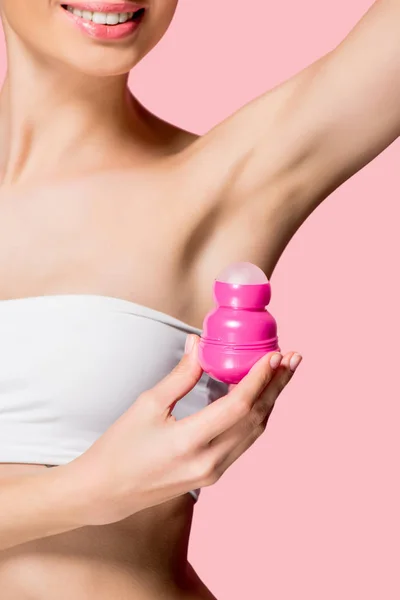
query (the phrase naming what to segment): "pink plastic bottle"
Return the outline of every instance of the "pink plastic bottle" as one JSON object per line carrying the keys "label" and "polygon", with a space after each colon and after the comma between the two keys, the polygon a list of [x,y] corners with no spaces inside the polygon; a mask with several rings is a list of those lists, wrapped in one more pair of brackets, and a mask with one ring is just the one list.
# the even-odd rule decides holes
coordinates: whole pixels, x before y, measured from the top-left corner
{"label": "pink plastic bottle", "polygon": [[261,357],[270,351],[279,351],[276,321],[266,308],[271,299],[271,286],[263,271],[251,263],[234,263],[223,271],[214,283],[214,298],[217,306],[205,317],[199,348],[199,361],[204,371],[214,378],[227,384],[238,383]]}

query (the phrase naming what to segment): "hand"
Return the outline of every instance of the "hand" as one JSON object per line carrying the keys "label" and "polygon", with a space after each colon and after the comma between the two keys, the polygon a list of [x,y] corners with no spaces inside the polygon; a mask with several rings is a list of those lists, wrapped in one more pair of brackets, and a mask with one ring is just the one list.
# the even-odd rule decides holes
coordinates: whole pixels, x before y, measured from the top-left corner
{"label": "hand", "polygon": [[270,353],[257,362],[246,377],[223,397],[193,415],[177,421],[171,414],[174,405],[196,385],[202,374],[197,358],[198,336],[192,336],[193,346],[171,373],[152,389],[140,395],[129,409],[83,454],[66,466],[80,479],[82,492],[88,497],[87,525],[99,525],[118,521],[148,507],[159,504],[197,488],[208,486],[216,482],[231,464],[252,445],[265,429],[267,422],[277,398],[290,380],[301,357],[291,351],[283,357],[278,353]]}

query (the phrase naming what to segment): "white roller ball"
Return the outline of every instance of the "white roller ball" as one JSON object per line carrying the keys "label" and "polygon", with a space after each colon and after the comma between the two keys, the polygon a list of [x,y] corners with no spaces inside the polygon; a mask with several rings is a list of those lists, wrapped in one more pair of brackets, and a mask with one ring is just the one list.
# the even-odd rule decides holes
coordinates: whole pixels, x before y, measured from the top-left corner
{"label": "white roller ball", "polygon": [[222,271],[217,278],[217,281],[230,284],[253,285],[268,283],[268,279],[265,274],[260,268],[253,264],[248,262],[238,262],[231,264],[225,268]]}

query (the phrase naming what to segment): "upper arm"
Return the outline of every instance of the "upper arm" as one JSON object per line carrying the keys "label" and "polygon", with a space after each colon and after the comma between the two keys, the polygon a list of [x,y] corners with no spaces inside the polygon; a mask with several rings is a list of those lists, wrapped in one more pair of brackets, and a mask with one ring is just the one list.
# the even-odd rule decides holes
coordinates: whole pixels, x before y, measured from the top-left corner
{"label": "upper arm", "polygon": [[400,0],[379,0],[342,43],[331,52],[288,80],[246,105],[193,144],[190,151],[197,172],[192,184],[206,190],[218,205],[218,217],[221,227],[215,228],[211,242],[202,253],[197,273],[202,286],[209,285],[209,272],[215,273],[231,260],[246,260],[256,263],[271,277],[277,263],[289,241],[318,204],[342,183],[376,156],[400,135]]}
{"label": "upper arm", "polygon": [[281,195],[296,196],[301,220],[327,195],[371,160],[400,135],[400,0],[381,0],[376,2],[354,29],[339,46],[292,78],[252,101],[211,131],[200,143],[211,158],[207,162],[210,169],[222,168],[226,179],[230,181],[230,198],[243,203],[250,197],[271,196],[278,190]]}
{"label": "upper arm", "polygon": [[316,201],[322,199],[374,158],[396,139],[400,134],[400,0],[381,0],[376,2],[364,17],[341,44],[332,52],[321,60],[315,75],[302,90],[295,93],[291,102],[286,109],[288,127],[304,139],[302,143],[306,157],[302,166],[304,180],[313,187],[313,194]]}

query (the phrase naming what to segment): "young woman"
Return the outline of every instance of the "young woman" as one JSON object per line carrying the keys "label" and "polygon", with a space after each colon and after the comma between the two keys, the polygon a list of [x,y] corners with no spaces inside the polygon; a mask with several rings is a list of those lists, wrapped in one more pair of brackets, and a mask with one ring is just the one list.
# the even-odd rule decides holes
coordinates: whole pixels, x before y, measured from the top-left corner
{"label": "young woman", "polygon": [[0,588],[2,600],[49,599],[205,600],[213,597],[187,562],[187,546],[194,503],[200,487],[211,484],[262,434],[274,403],[302,359],[297,353],[266,355],[232,391],[202,375],[196,353],[200,324],[211,303],[211,284],[219,270],[236,260],[256,262],[269,277],[289,240],[311,212],[332,191],[397,138],[400,127],[400,0],[380,0],[339,47],[288,81],[248,104],[202,138],[166,123],[147,111],[127,89],[128,72],[161,39],[173,16],[178,0],[148,0],[143,3],[62,3],[55,0],[0,0],[0,9],[7,43],[8,71],[0,99]]}

